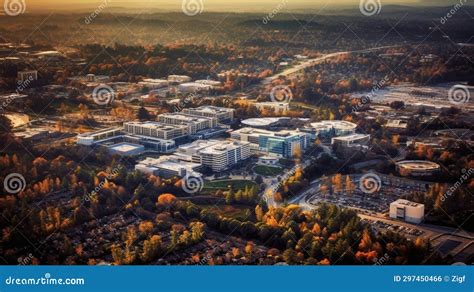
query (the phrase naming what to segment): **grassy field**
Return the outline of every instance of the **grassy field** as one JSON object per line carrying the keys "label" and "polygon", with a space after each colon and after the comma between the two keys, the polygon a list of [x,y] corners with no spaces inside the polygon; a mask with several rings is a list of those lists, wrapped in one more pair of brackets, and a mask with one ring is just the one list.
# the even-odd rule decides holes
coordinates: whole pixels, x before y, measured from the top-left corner
{"label": "grassy field", "polygon": [[279,167],[275,167],[258,165],[256,166],[255,166],[254,170],[257,174],[265,176],[273,176],[280,175],[283,171],[283,169]]}
{"label": "grassy field", "polygon": [[255,182],[248,180],[217,180],[219,181],[206,182],[204,186],[203,191],[214,191],[221,190],[225,191],[229,189],[230,185],[234,191],[240,190],[238,189],[244,190],[247,185],[250,188],[257,185]]}

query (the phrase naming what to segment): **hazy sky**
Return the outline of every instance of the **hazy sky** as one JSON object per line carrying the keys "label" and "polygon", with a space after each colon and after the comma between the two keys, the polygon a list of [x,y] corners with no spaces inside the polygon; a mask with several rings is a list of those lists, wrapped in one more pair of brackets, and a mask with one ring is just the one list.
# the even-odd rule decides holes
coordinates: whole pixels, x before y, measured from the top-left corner
{"label": "hazy sky", "polygon": [[[29,12],[39,8],[43,9],[60,10],[69,9],[67,10],[79,9],[94,8],[108,1],[107,7],[118,7],[143,9],[144,8],[170,10],[180,10],[182,1],[202,1],[205,10],[210,11],[224,10],[233,11],[243,11],[270,10],[284,3],[286,9],[319,8],[325,5],[328,8],[337,8],[341,6],[359,6],[359,0],[240,0],[236,1],[226,0],[134,0],[25,0]],[[428,5],[451,5],[456,1],[448,0],[378,0],[384,5],[394,4],[417,5],[423,4]]]}

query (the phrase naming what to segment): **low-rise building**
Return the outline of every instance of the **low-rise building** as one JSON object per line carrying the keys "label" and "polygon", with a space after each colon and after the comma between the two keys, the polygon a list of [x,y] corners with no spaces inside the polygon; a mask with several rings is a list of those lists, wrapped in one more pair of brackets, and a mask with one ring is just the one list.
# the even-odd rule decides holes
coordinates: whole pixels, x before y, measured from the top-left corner
{"label": "low-rise building", "polygon": [[157,119],[160,123],[171,125],[186,125],[188,128],[188,134],[194,134],[200,131],[217,127],[218,126],[218,122],[217,118],[211,117],[196,116],[187,114],[179,113],[166,113],[158,116]]}
{"label": "low-rise building", "polygon": [[157,138],[167,140],[171,140],[183,137],[189,134],[188,131],[188,127],[184,125],[169,125],[156,122],[152,122],[132,122],[124,123],[124,131],[130,134]]}
{"label": "low-rise building", "polygon": [[289,103],[285,102],[257,102],[259,103],[254,103],[254,106],[259,110],[272,110],[278,113],[285,113],[285,112],[289,111],[290,107],[289,108]]}
{"label": "low-rise building", "polygon": [[360,134],[351,134],[353,135],[343,136],[332,138],[332,145],[347,147],[350,147],[354,145],[366,145],[369,143],[370,139],[370,135]]}
{"label": "low-rise building", "polygon": [[169,81],[168,80],[160,79],[144,79],[144,80],[138,83],[140,85],[144,87],[146,87],[150,89],[157,89],[166,87],[169,85]]}
{"label": "low-rise building", "polygon": [[132,156],[139,155],[145,151],[145,147],[143,145],[135,144],[125,142],[121,142],[123,143],[114,144],[107,147],[108,149],[111,154],[116,154],[122,156]]}
{"label": "low-rise building", "polygon": [[231,138],[235,140],[252,143],[251,148],[254,153],[264,152],[273,154],[279,157],[293,157],[298,154],[300,154],[308,147],[310,136],[305,133],[297,131],[287,131],[287,130],[275,132],[261,129],[247,128],[242,128],[231,133]]}
{"label": "low-rise building", "polygon": [[266,156],[259,157],[257,164],[262,165],[269,166],[273,166],[278,165],[279,162],[279,158],[275,156],[270,155],[266,155]]}
{"label": "low-rise building", "polygon": [[23,82],[27,80],[29,81],[33,81],[38,80],[38,71],[36,70],[28,70],[24,71],[18,71],[17,76],[17,78],[19,82]]}
{"label": "low-rise building", "polygon": [[211,169],[215,172],[223,171],[244,160],[248,159],[250,156],[250,143],[247,142],[214,140],[197,140],[190,144],[180,146],[177,152],[181,155],[185,155],[191,157],[191,161],[195,163],[199,163]]}
{"label": "low-rise building", "polygon": [[186,82],[188,83],[183,83],[179,85],[178,86],[178,90],[183,93],[197,93],[209,91],[212,87],[211,85],[201,84],[203,83],[190,82]]}
{"label": "low-rise building", "polygon": [[310,124],[311,128],[315,129],[317,135],[333,137],[334,136],[338,137],[339,136],[347,136],[356,133],[357,125],[351,122],[339,120],[328,120]]}
{"label": "low-rise building", "polygon": [[191,114],[189,115],[208,117],[217,118],[220,123],[228,123],[232,122],[234,118],[235,110],[231,108],[218,107],[214,106],[200,106],[202,107],[194,108],[188,108],[183,110],[182,112],[186,114]]}
{"label": "low-rise building", "polygon": [[433,175],[440,171],[440,165],[436,163],[430,161],[414,160],[409,160],[411,161],[405,160],[407,161],[401,161],[396,163],[396,168],[400,175],[405,176],[412,176],[416,177],[429,176]]}
{"label": "low-rise building", "polygon": [[155,158],[147,158],[141,161],[135,166],[135,170],[137,170],[146,174],[151,174],[162,177],[166,178],[175,177],[183,177],[187,176],[200,177],[201,175],[197,172],[201,167],[201,163],[194,163],[181,160],[175,156],[165,156],[167,157]]}
{"label": "low-rise building", "polygon": [[192,78],[188,76],[182,75],[169,75],[168,77],[168,81],[171,83],[175,84],[179,84],[189,82],[193,79]]}
{"label": "low-rise building", "polygon": [[422,204],[412,202],[407,200],[400,199],[390,204],[390,218],[403,220],[407,222],[417,224],[422,222],[424,215],[424,205]]}

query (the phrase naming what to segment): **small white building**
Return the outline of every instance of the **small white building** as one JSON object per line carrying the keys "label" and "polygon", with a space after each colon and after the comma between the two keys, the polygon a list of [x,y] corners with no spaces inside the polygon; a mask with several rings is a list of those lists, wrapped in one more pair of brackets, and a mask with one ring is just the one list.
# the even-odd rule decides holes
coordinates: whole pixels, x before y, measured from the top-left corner
{"label": "small white building", "polygon": [[406,200],[400,199],[390,204],[390,218],[403,220],[410,223],[414,223],[418,224],[423,220],[424,214],[424,205]]}
{"label": "small white building", "polygon": [[34,81],[38,80],[38,71],[36,70],[29,70],[27,71],[18,71],[17,78],[19,82],[24,82],[28,80],[30,81]]}
{"label": "small white building", "polygon": [[278,165],[279,161],[279,157],[270,155],[266,155],[266,156],[259,157],[259,159],[257,163],[259,165],[269,166],[273,166]]}
{"label": "small white building", "polygon": [[351,134],[353,135],[343,136],[332,138],[332,145],[336,145],[348,147],[354,145],[366,145],[369,143],[370,139],[370,135],[360,134]]}
{"label": "small white building", "polygon": [[254,104],[254,106],[259,110],[270,109],[275,111],[276,112],[281,112],[283,113],[289,111],[290,107],[289,108],[289,103],[285,102],[259,102]]}
{"label": "small white building", "polygon": [[111,154],[116,154],[122,156],[132,156],[139,155],[145,151],[145,147],[142,145],[130,143],[122,142],[124,143],[120,143],[112,145],[107,147],[108,149]]}
{"label": "small white building", "polygon": [[179,84],[182,83],[190,82],[192,79],[191,77],[183,75],[169,75],[168,77],[168,81],[171,83]]}

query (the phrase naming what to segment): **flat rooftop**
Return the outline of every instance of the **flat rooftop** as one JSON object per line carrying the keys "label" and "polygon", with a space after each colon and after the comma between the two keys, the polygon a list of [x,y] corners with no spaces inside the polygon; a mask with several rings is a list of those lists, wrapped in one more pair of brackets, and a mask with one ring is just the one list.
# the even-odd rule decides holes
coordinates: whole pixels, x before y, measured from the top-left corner
{"label": "flat rooftop", "polygon": [[157,122],[149,121],[145,122],[130,122],[124,123],[130,126],[137,126],[152,129],[167,131],[170,131],[179,128],[186,128],[186,126],[182,125],[170,125]]}
{"label": "flat rooftop", "polygon": [[219,107],[213,106],[201,106],[197,108],[186,109],[183,111],[189,110],[205,112],[210,113],[226,113],[235,111],[234,109],[230,108]]}
{"label": "flat rooftop", "polygon": [[370,135],[360,134],[351,134],[353,135],[343,136],[333,138],[333,140],[346,141],[351,141],[363,139],[370,138]]}
{"label": "flat rooftop", "polygon": [[276,123],[280,121],[281,118],[250,118],[252,119],[247,119],[242,121],[242,124],[249,126],[262,127],[269,126]]}
{"label": "flat rooftop", "polygon": [[391,204],[394,204],[402,206],[406,206],[414,208],[423,208],[424,206],[425,205],[413,202],[404,199],[400,199],[396,201]]}
{"label": "flat rooftop", "polygon": [[436,170],[440,168],[440,165],[436,163],[429,161],[421,161],[414,160],[410,161],[402,161],[397,163],[397,166],[405,169],[412,170]]}
{"label": "flat rooftop", "polygon": [[119,143],[109,146],[108,148],[115,151],[124,153],[132,151],[141,150],[145,149],[144,148],[144,146],[136,144],[128,143]]}
{"label": "flat rooftop", "polygon": [[329,120],[325,120],[327,121],[315,122],[317,123],[312,123],[311,126],[312,127],[316,129],[328,129],[333,128],[337,130],[355,130],[357,127],[357,125],[351,122],[339,120],[335,120],[331,121]]}

